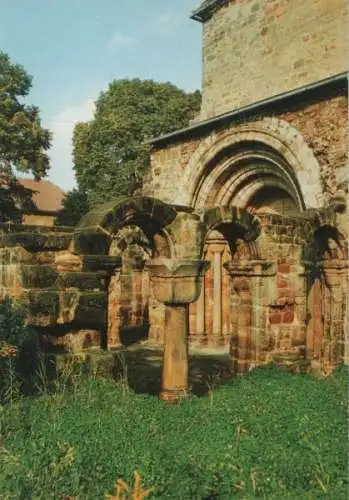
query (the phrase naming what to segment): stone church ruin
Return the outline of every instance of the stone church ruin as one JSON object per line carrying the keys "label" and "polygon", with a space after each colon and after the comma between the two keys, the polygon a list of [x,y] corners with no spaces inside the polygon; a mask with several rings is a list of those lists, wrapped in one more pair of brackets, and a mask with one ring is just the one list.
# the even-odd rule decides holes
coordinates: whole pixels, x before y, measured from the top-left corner
{"label": "stone church ruin", "polygon": [[146,337],[164,345],[162,399],[177,400],[188,391],[188,345],[231,351],[236,373],[242,373],[259,364],[286,359],[303,363],[304,367],[316,365],[325,375],[349,358],[346,337],[348,326],[347,299],[348,292],[347,143],[347,0],[302,0],[205,0],[191,17],[203,25],[203,99],[200,115],[186,128],[152,140],[151,164],[145,176],[142,191],[132,198],[119,198],[86,214],[75,229],[3,224],[0,229],[0,296],[9,295],[24,302],[30,310],[29,322],[39,329],[48,345],[75,352],[91,348],[114,349],[136,328],[142,328]]}

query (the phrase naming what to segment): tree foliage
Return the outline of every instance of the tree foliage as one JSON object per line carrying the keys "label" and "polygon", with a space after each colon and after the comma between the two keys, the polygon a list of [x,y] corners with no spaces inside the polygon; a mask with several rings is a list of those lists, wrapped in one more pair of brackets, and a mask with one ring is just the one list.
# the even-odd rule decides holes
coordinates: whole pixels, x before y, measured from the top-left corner
{"label": "tree foliage", "polygon": [[33,192],[18,182],[14,175],[11,173],[2,172],[0,168],[0,222],[12,221],[21,222],[23,211],[31,211],[35,206],[32,198]]}
{"label": "tree foliage", "polygon": [[186,93],[170,83],[157,83],[151,80],[125,79],[111,82],[107,91],[101,93],[97,101],[94,119],[87,123],[80,123],[76,125],[73,138],[73,149],[74,167],[79,188],[86,191],[90,205],[102,203],[120,195],[131,194],[140,183],[145,169],[149,162],[150,147],[145,141],[188,125],[189,121],[199,110],[201,99],[200,92]]}
{"label": "tree foliage", "polygon": [[21,172],[32,173],[37,180],[45,176],[49,168],[49,159],[46,151],[50,146],[51,135],[49,131],[41,126],[38,108],[24,103],[24,98],[28,95],[32,85],[32,79],[21,65],[12,62],[7,54],[0,52],[0,195],[2,199],[0,206],[0,220],[10,219],[19,204],[18,196],[22,193],[26,194],[14,180],[14,169]]}
{"label": "tree foliage", "polygon": [[75,226],[80,220],[83,215],[88,212],[89,208],[87,196],[85,192],[78,189],[74,189],[67,193],[63,201],[63,207],[58,214],[55,223],[56,225]]}

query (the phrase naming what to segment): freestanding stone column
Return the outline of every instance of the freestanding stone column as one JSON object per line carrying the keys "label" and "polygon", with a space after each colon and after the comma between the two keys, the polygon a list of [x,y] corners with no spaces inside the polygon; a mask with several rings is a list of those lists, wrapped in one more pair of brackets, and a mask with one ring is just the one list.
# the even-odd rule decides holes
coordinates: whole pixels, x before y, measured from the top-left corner
{"label": "freestanding stone column", "polygon": [[166,305],[165,320],[165,333],[163,365],[161,399],[168,401],[177,401],[186,397],[188,393],[188,344],[189,322],[189,304],[196,301],[200,293],[203,276],[209,265],[207,261],[195,260],[154,259],[149,267],[150,271],[150,278],[153,285],[155,297]]}

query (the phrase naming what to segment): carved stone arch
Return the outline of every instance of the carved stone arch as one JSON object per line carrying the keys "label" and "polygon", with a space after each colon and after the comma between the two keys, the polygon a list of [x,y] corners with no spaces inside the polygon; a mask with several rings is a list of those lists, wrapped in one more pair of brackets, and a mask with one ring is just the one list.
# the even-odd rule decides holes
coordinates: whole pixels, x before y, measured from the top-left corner
{"label": "carved stone arch", "polygon": [[206,228],[206,236],[205,241],[214,232],[219,232],[228,243],[231,255],[236,257],[247,259],[255,259],[259,258],[259,252],[257,239],[261,231],[260,221],[258,217],[245,210],[236,207],[222,206],[207,208],[201,212],[201,216]]}
{"label": "carved stone arch", "polygon": [[251,241],[257,239],[261,231],[259,218],[247,211],[234,206],[217,206],[215,207],[211,207],[206,209],[201,212],[201,216],[207,231],[216,230],[218,226],[223,225],[231,224],[235,226],[236,230],[243,239],[247,241]]}
{"label": "carved stone arch", "polygon": [[[300,211],[312,207],[320,207],[323,203],[323,198],[319,164],[311,150],[299,132],[285,121],[275,118],[265,118],[255,122],[234,126],[218,137],[214,134],[206,138],[200,145],[192,156],[182,179],[183,191],[183,198],[181,203],[199,207],[203,206],[218,178],[228,172],[229,183],[234,181],[234,176],[240,173],[238,166],[250,159],[254,159],[259,156],[262,161],[260,172],[269,175],[269,184],[271,178],[282,180],[285,189],[291,191]],[[236,163],[234,169],[231,165],[233,161],[236,155]],[[235,187],[238,192],[239,183]],[[266,164],[270,165],[266,171]],[[218,198],[216,204],[221,203]]]}
{"label": "carved stone arch", "polygon": [[124,250],[130,245],[136,245],[142,249],[145,256],[146,254],[151,258],[153,251],[153,243],[151,239],[150,240],[140,227],[132,225],[133,226],[126,226],[122,227],[119,231],[112,235],[112,241],[110,247],[109,254],[114,256],[118,256],[122,257]]}
{"label": "carved stone arch", "polygon": [[[136,196],[134,197],[120,197],[113,201],[98,207],[87,213],[81,220],[74,233],[74,245],[77,253],[88,254],[108,254],[110,246],[117,236],[126,227],[139,228],[139,232],[135,231],[132,237],[129,229],[125,231],[129,236],[120,239],[120,246],[127,244],[127,238],[135,237],[138,233],[139,242],[142,246],[147,240],[156,253],[168,257],[172,256],[173,246],[170,237],[164,228],[174,220],[177,214],[176,208],[151,197]],[[139,237],[142,232],[143,236]]]}

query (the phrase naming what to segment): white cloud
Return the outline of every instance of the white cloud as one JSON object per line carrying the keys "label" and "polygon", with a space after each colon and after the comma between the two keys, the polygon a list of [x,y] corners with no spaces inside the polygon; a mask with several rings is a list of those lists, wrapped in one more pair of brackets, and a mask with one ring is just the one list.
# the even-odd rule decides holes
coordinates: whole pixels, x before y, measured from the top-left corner
{"label": "white cloud", "polygon": [[65,190],[70,190],[76,185],[73,171],[72,150],[72,142],[73,130],[76,123],[88,121],[93,118],[95,108],[94,101],[90,99],[81,103],[64,108],[44,124],[47,127],[52,131],[53,135],[52,145],[49,151],[51,162],[51,168],[49,174],[49,179],[53,182],[57,184]]}
{"label": "white cloud", "polygon": [[138,40],[134,37],[129,35],[125,35],[119,32],[115,32],[111,37],[109,41],[109,48],[114,51],[131,48],[135,46]]}

